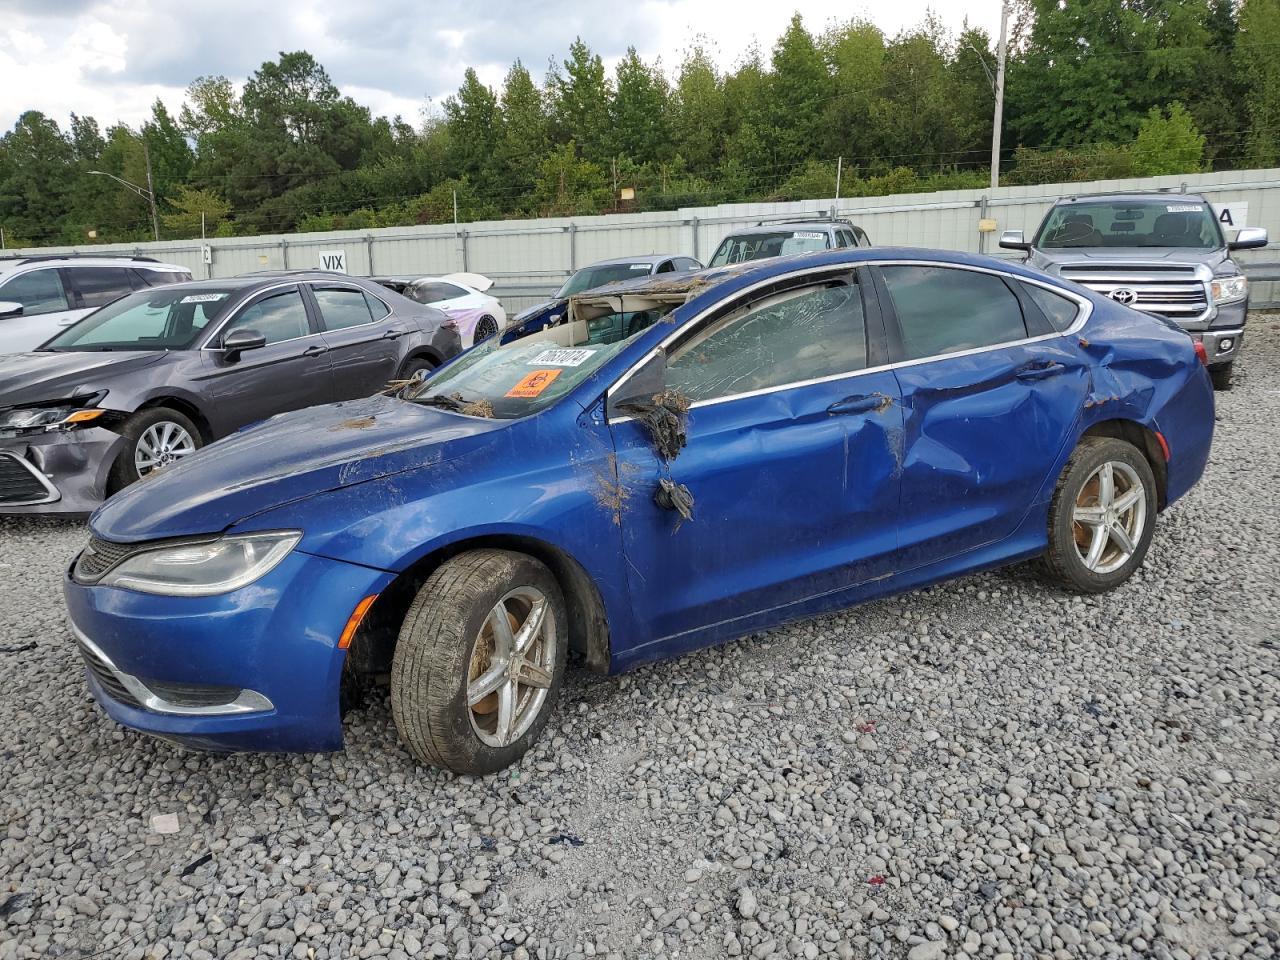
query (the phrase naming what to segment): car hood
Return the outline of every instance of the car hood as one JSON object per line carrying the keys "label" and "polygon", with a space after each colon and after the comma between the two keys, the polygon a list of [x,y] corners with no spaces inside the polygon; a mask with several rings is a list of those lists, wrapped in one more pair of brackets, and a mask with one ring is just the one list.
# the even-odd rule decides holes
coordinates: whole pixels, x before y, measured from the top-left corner
{"label": "car hood", "polygon": [[94,394],[108,386],[111,380],[123,374],[155,364],[168,355],[163,351],[68,351],[64,352],[36,352],[0,355],[0,408]]}
{"label": "car hood", "polygon": [[513,319],[513,323],[522,322],[538,315],[548,310],[558,307],[562,307],[567,303],[567,299],[552,299],[527,308],[521,311]]}
{"label": "car hood", "polygon": [[1131,248],[1109,247],[1105,248],[1057,248],[1049,250],[1034,249],[1034,258],[1039,265],[1058,265],[1067,264],[1124,262],[1129,263],[1158,262],[1215,265],[1226,258],[1226,251],[1220,248],[1212,250],[1178,247],[1135,247]]}
{"label": "car hood", "polygon": [[422,467],[442,463],[485,441],[487,433],[504,428],[510,421],[467,417],[381,395],[283,414],[239,432],[123,490],[103,504],[89,520],[95,534],[110,541],[127,542],[217,532],[251,516],[317,494]]}

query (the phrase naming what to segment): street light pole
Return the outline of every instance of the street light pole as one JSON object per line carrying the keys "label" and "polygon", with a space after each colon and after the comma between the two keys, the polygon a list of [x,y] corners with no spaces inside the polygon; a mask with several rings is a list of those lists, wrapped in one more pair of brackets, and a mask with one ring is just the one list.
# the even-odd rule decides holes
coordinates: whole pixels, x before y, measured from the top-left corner
{"label": "street light pole", "polygon": [[997,73],[995,83],[995,102],[993,124],[990,183],[992,190],[999,187],[1000,153],[1006,60],[1007,52],[1007,29],[1009,10],[1007,0],[1001,0],[1001,22],[998,49]]}
{"label": "street light pole", "polygon": [[160,239],[159,235],[158,218],[152,176],[152,168],[148,145],[144,135],[143,144],[147,181],[147,196],[149,201],[154,237],[156,241]]}
{"label": "street light pole", "polygon": [[[93,175],[105,176],[121,184],[149,202],[154,236],[157,241],[159,240],[158,219],[154,192],[108,172],[97,170],[90,170],[88,174]],[[151,180],[149,154],[147,154],[148,182],[150,186]]]}

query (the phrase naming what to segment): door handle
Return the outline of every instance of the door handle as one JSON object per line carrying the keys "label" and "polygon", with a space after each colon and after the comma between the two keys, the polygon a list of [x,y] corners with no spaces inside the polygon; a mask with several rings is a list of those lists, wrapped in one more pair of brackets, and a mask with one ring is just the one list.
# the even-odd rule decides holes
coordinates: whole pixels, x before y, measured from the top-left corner
{"label": "door handle", "polygon": [[404,331],[396,329],[389,329],[382,334],[382,339],[387,340],[394,340],[404,335]]}
{"label": "door handle", "polygon": [[302,356],[307,357],[313,357],[321,355],[329,351],[328,346],[314,345],[303,351]]}
{"label": "door handle", "polygon": [[850,415],[864,413],[873,411],[880,412],[892,405],[893,399],[887,395],[880,393],[873,393],[869,395],[857,395],[844,398],[833,403],[826,410],[831,415]]}
{"label": "door handle", "polygon": [[1056,361],[1048,360],[1036,360],[1022,366],[1015,371],[1016,378],[1024,381],[1041,379],[1058,374],[1065,369],[1064,365]]}

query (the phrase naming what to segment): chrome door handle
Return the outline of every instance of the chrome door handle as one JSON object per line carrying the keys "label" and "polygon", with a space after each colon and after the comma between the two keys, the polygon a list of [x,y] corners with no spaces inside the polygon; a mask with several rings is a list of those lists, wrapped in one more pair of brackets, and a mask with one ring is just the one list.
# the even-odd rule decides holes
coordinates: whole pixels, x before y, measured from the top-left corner
{"label": "chrome door handle", "polygon": [[852,415],[874,411],[878,412],[882,411],[892,404],[893,399],[887,395],[880,393],[873,393],[869,395],[861,395],[846,397],[831,404],[827,409],[829,415]]}
{"label": "chrome door handle", "polygon": [[1017,369],[1014,375],[1021,381],[1041,379],[1055,375],[1065,369],[1063,364],[1050,360],[1036,360]]}

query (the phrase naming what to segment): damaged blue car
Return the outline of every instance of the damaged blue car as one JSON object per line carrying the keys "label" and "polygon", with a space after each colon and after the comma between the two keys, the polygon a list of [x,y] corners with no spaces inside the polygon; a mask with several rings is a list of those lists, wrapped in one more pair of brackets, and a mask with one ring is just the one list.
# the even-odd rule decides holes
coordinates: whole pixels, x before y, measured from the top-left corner
{"label": "damaged blue car", "polygon": [[1045,574],[1071,591],[1096,592],[1122,585],[1143,562],[1159,514],[1200,480],[1215,425],[1209,376],[1185,332],[1079,287],[991,258],[913,249],[841,249],[613,284],[571,299],[567,322],[503,344],[489,340],[399,393],[283,414],[208,447],[110,498],[91,519],[91,541],[66,572],[65,598],[92,692],[109,716],[129,727],[208,749],[316,751],[341,747],[343,694],[358,677],[388,678],[398,734],[417,759],[464,774],[492,772],[521,757],[546,725],[571,656],[594,671],[613,672],[863,601],[998,565],[1038,559]]}

